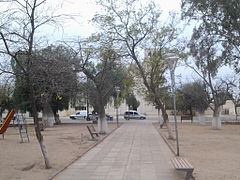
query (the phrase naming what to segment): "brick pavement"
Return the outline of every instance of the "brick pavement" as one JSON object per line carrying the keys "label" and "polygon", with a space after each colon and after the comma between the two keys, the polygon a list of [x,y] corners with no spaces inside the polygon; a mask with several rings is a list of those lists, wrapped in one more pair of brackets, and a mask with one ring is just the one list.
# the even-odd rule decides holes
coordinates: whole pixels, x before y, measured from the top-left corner
{"label": "brick pavement", "polygon": [[170,151],[168,147],[162,139],[152,124],[152,122],[147,120],[133,120],[123,124],[122,126],[110,135],[102,142],[92,149],[62,172],[53,179],[58,180],[177,180],[184,179],[184,175],[174,171],[170,162],[170,158],[174,156]]}

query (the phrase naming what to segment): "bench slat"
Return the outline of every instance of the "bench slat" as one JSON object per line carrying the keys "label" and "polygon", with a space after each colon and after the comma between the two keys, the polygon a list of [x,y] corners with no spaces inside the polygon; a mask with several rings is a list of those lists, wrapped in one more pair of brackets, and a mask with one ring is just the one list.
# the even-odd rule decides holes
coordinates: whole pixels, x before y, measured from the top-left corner
{"label": "bench slat", "polygon": [[94,135],[97,137],[99,137],[99,135],[96,131],[93,125],[89,126],[87,126],[87,128],[93,140],[94,139],[95,139]]}
{"label": "bench slat", "polygon": [[176,159],[174,159],[174,165],[176,169],[185,169],[185,167],[183,167],[181,163]]}
{"label": "bench slat", "polygon": [[178,159],[173,158],[175,159],[172,159],[173,164],[175,168],[182,168],[181,164],[176,160]]}
{"label": "bench slat", "polygon": [[185,166],[189,168],[193,168],[193,166],[185,159],[181,159],[181,160],[185,165]]}
{"label": "bench slat", "polygon": [[183,168],[185,169],[186,167],[185,163],[183,163],[185,162],[180,159],[179,159],[177,160],[180,165],[180,166],[178,167]]}
{"label": "bench slat", "polygon": [[172,158],[171,161],[173,165],[176,170],[185,171],[186,171],[186,178],[184,179],[189,180],[190,180],[190,178],[194,179],[195,180],[195,179],[192,174],[194,170],[193,166],[184,158],[178,157],[174,157],[176,158]]}
{"label": "bench slat", "polygon": [[92,124],[90,127],[92,131],[92,132],[96,132],[95,128]]}
{"label": "bench slat", "polygon": [[193,168],[191,164],[185,159],[181,159],[183,158],[179,159],[180,163],[182,164],[184,168]]}
{"label": "bench slat", "polygon": [[179,158],[175,158],[171,159],[172,163],[176,169],[193,169],[193,167],[186,159],[178,157]]}
{"label": "bench slat", "polygon": [[177,159],[179,163],[180,163],[182,168],[186,168],[187,167],[185,163],[185,161],[180,158]]}

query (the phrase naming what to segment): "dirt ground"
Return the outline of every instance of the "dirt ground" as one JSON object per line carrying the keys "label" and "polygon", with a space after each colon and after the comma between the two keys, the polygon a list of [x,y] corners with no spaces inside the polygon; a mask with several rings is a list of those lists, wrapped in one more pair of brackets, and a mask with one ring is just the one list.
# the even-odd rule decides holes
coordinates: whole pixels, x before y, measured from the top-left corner
{"label": "dirt ground", "polygon": [[[194,173],[194,177],[198,180],[240,180],[240,125],[222,125],[222,130],[212,130],[210,125],[200,125],[196,123],[178,123],[179,139],[179,148],[180,156],[187,158],[195,168]],[[159,129],[157,122],[155,125],[162,135],[167,139],[167,133],[166,129]],[[167,142],[176,150],[176,141],[170,140],[168,138]],[[175,125],[172,125],[173,130]],[[175,130],[173,133],[175,134]]]}
{"label": "dirt ground", "polygon": [[[57,172],[76,159],[98,142],[96,141],[92,141],[86,128],[86,124],[63,124],[52,128],[48,128],[43,131],[44,139],[47,145],[52,168],[47,170],[44,168],[44,164],[40,148],[34,133],[33,126],[28,127],[30,138],[30,143],[20,143],[20,138],[17,127],[10,127],[5,134],[5,139],[3,140],[0,136],[0,180],[14,180],[18,179],[29,180],[46,180]],[[196,180],[240,180],[240,125],[222,125],[222,130],[212,130],[210,125],[203,126],[196,123],[178,123],[180,150],[180,156],[188,158],[195,168],[194,173]],[[166,139],[167,133],[166,129],[159,129],[157,123],[155,123],[156,128]],[[176,150],[176,142],[168,139],[168,143]],[[109,130],[112,131],[117,127],[116,124],[110,123],[109,126]],[[101,135],[102,139],[105,136]]]}
{"label": "dirt ground", "polygon": [[[29,125],[28,128],[30,139],[30,143],[20,143],[20,138],[19,134],[18,127],[9,127],[5,135],[5,139],[0,138],[0,180],[13,180],[17,179],[30,180],[46,180],[60,170],[73,161],[79,157],[98,142],[91,140],[90,135],[86,127],[86,124],[77,124],[64,124],[55,126],[52,128],[46,128],[43,132],[44,140],[47,146],[50,160],[52,168],[47,170],[45,169],[41,151],[40,152],[40,147],[36,139],[33,127]],[[111,122],[108,127],[110,132],[117,128],[117,125]],[[105,137],[101,134],[101,138]]]}

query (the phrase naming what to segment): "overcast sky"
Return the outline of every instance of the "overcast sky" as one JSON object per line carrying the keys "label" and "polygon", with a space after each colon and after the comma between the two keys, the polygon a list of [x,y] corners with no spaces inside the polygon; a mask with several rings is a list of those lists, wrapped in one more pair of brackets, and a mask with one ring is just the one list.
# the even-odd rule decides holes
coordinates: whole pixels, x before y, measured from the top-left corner
{"label": "overcast sky", "polygon": [[[63,27],[64,27],[64,32],[54,32],[53,35],[57,39],[62,38],[59,36],[62,36],[66,38],[79,36],[81,37],[88,36],[92,33],[94,32],[94,28],[92,26],[89,21],[91,20],[96,12],[100,10],[100,8],[96,5],[95,0],[66,0],[61,8],[62,13],[70,14],[75,14],[79,15],[76,19],[75,21],[71,20],[65,23]],[[162,11],[162,16],[166,18],[167,18],[169,12],[172,11],[179,12],[180,14],[181,8],[181,0],[155,0],[155,3],[159,5]],[[179,63],[177,68],[176,69],[176,80],[177,82],[181,81],[183,82],[187,82],[198,79],[198,76],[191,70],[183,65],[183,63]],[[233,71],[228,68],[224,67],[225,68],[220,69],[220,74],[227,75],[234,73],[233,72]],[[58,2],[57,1],[53,0],[52,0],[53,4]],[[147,0],[141,0],[144,1],[149,1]]]}
{"label": "overcast sky", "polygon": [[[70,14],[68,13],[79,15],[79,16],[75,18],[75,21],[71,20],[70,20],[64,24],[64,30],[63,37],[80,36],[87,36],[94,32],[94,28],[92,26],[89,22],[93,17],[96,12],[100,10],[100,8],[96,5],[95,0],[67,0],[67,2],[66,0],[61,8],[60,8],[62,13]],[[163,12],[162,16],[167,18],[168,13],[171,11],[175,11],[180,12],[180,4],[181,0],[155,0],[155,3],[159,5]],[[60,37],[58,36],[62,35],[62,31],[56,32],[56,30],[53,34],[53,36],[57,36],[54,38],[59,39]],[[51,0],[53,4],[57,4],[58,1]],[[147,0],[141,0],[144,1],[149,1]]]}

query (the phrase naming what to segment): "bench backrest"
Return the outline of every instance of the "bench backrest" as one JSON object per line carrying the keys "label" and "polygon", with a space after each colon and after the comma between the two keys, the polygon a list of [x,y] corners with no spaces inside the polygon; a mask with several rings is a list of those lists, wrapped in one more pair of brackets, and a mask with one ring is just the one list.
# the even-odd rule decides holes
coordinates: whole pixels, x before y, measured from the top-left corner
{"label": "bench backrest", "polygon": [[192,118],[192,115],[181,115],[181,119],[184,120],[192,120],[193,116]]}
{"label": "bench backrest", "polygon": [[89,125],[91,126],[87,126],[87,128],[92,138],[95,139],[94,135],[98,137],[99,136],[95,129],[93,125]]}
{"label": "bench backrest", "polygon": [[92,132],[96,132],[96,130],[94,126],[92,125],[90,125],[90,128]]}

